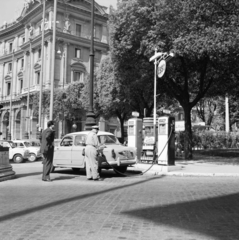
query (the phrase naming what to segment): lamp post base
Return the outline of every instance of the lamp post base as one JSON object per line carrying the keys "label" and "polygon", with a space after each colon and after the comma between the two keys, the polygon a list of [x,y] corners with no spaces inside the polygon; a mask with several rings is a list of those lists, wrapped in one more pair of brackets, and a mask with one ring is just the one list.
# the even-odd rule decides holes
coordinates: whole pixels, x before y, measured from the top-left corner
{"label": "lamp post base", "polygon": [[24,137],[24,139],[29,139],[29,135],[28,132],[25,132]]}
{"label": "lamp post base", "polygon": [[86,118],[87,116],[85,126],[85,130],[92,130],[92,126],[96,125],[95,117],[96,119],[96,117],[94,113],[92,112],[94,111],[89,111],[88,113],[87,111]]}

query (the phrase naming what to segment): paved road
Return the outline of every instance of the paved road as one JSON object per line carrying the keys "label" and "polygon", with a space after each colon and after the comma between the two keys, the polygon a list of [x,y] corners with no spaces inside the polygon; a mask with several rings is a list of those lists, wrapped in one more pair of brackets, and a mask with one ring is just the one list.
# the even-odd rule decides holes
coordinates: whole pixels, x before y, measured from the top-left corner
{"label": "paved road", "polygon": [[13,164],[13,168],[16,173],[16,179],[0,182],[0,240],[114,240],[202,240],[239,240],[239,196],[238,177],[217,177],[153,176],[138,176],[134,174],[129,177],[120,177],[109,171],[103,171],[104,182],[86,181],[85,172],[74,173],[70,170],[60,170],[51,175],[54,181],[50,183],[41,181],[41,171],[42,166],[40,162],[35,163]]}

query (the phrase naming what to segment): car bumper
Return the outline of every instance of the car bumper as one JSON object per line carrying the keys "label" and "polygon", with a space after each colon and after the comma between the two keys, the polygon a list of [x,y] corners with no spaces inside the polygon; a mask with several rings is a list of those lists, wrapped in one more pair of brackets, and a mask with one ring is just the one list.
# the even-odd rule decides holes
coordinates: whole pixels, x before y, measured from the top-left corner
{"label": "car bumper", "polygon": [[106,167],[110,165],[114,167],[121,166],[127,166],[136,164],[137,160],[136,162],[137,159],[123,160],[122,160],[118,158],[117,160],[113,161],[103,161],[99,164],[101,164],[101,167]]}

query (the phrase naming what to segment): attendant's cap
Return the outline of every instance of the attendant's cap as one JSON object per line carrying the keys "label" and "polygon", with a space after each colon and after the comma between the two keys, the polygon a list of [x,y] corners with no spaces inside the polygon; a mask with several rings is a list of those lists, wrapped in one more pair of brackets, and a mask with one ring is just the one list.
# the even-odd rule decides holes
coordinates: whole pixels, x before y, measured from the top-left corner
{"label": "attendant's cap", "polygon": [[92,129],[98,129],[99,131],[99,126],[98,125],[94,125],[93,127],[92,125]]}

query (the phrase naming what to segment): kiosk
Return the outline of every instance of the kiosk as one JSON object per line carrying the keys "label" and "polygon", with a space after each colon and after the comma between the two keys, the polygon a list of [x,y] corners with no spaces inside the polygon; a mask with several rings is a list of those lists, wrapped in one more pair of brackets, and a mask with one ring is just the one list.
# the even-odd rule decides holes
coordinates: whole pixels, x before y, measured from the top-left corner
{"label": "kiosk", "polygon": [[163,165],[175,165],[175,121],[174,117],[169,116],[165,116],[163,117],[159,117],[158,120],[158,147],[157,145],[158,151],[158,164]]}
{"label": "kiosk", "polygon": [[137,152],[136,150],[137,155],[137,159],[140,160],[142,148],[142,119],[136,118],[132,118],[128,120],[128,145],[129,147],[133,147],[137,148]]}

